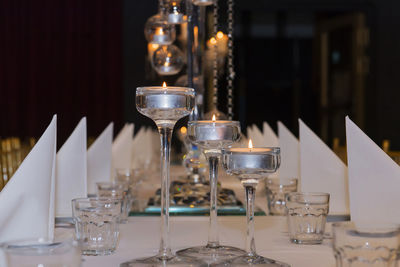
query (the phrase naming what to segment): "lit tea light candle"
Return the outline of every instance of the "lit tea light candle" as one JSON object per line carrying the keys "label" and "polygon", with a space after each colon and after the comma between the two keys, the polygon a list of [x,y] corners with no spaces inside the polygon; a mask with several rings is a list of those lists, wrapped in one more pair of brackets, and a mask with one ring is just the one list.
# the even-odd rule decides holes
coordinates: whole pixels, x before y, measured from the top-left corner
{"label": "lit tea light candle", "polygon": [[[154,120],[161,119],[163,114],[166,112],[171,112],[167,115],[175,119],[181,118],[183,114],[189,112],[184,108],[180,108],[178,107],[194,106],[194,97],[186,97],[189,93],[194,95],[194,89],[185,87],[180,87],[168,86],[164,81],[162,86],[142,87],[138,87],[136,94],[136,102],[140,104],[141,108],[140,112],[148,116],[151,115]],[[189,105],[186,104],[187,101],[190,101]],[[144,92],[146,92],[146,96],[144,98]],[[153,114],[147,113],[151,111]]]}
{"label": "lit tea light candle", "polygon": [[152,37],[152,43],[161,44],[167,44],[171,43],[170,37],[168,36],[169,35],[164,33],[164,29],[161,27],[157,27],[153,36]]}
{"label": "lit tea light candle", "polygon": [[238,140],[240,137],[240,123],[237,121],[221,120],[217,120],[214,114],[211,120],[205,120],[193,121],[188,123],[188,135],[191,141],[195,143],[201,147],[209,149],[219,149],[223,148],[228,147]]}
{"label": "lit tea light candle", "polygon": [[[279,168],[280,164],[280,148],[276,147],[254,147],[250,138],[249,143],[247,148],[232,148],[224,149],[223,152],[224,167],[232,174],[237,175],[240,173],[244,172],[248,174],[257,174],[258,179],[265,178],[269,174],[275,172]],[[273,167],[271,170],[271,166]]]}

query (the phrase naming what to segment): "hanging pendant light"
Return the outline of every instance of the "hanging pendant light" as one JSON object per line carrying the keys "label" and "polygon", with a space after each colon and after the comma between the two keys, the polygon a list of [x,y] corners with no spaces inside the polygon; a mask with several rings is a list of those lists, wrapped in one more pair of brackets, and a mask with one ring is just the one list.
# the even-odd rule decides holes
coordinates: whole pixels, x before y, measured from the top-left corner
{"label": "hanging pendant light", "polygon": [[168,23],[164,16],[159,14],[156,14],[148,19],[145,25],[144,31],[147,41],[152,44],[167,45],[171,44],[175,41],[176,37],[175,26]]}
{"label": "hanging pendant light", "polygon": [[183,23],[187,20],[185,15],[186,7],[186,1],[178,0],[166,0],[165,3],[165,7],[167,22],[171,24],[179,24]]}
{"label": "hanging pendant light", "polygon": [[184,64],[184,56],[182,52],[179,48],[174,45],[166,45],[158,48],[154,53],[152,59],[152,65],[153,67],[159,75],[175,75],[181,71]]}

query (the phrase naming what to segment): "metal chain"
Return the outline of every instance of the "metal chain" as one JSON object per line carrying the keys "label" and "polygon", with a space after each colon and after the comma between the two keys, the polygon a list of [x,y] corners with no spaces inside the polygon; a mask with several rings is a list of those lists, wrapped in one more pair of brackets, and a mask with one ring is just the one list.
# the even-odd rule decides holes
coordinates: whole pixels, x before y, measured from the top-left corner
{"label": "metal chain", "polygon": [[159,13],[164,16],[165,14],[165,9],[164,0],[159,0]]}
{"label": "metal chain", "polygon": [[[217,42],[215,42],[213,49],[214,49],[214,53],[213,72],[213,104],[215,109],[218,109],[218,55]],[[213,36],[215,39],[217,34],[218,28],[218,0],[214,0],[213,17],[214,21],[212,22],[214,23],[213,28]]]}
{"label": "metal chain", "polygon": [[233,12],[234,0],[228,0],[228,62],[227,66],[228,70],[227,81],[227,88],[228,94],[227,99],[228,105],[228,116],[229,120],[232,120],[234,114],[233,113],[233,106],[234,108],[233,99],[233,84],[235,76],[234,64],[233,45],[233,37],[234,16]]}

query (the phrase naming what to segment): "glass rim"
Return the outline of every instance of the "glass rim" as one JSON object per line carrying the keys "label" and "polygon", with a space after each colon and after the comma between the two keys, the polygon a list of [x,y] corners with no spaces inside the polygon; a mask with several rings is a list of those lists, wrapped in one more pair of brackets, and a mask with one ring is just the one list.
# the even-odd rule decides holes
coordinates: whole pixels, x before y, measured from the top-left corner
{"label": "glass rim", "polygon": [[49,238],[31,238],[19,239],[11,240],[3,242],[0,243],[0,248],[7,250],[11,250],[31,248],[32,249],[36,247],[46,248],[51,249],[58,245],[65,245],[78,246],[79,243],[71,236],[67,236],[62,239],[56,238],[53,239]]}
{"label": "glass rim", "polygon": [[151,94],[167,93],[169,94],[173,93],[182,94],[195,95],[195,90],[192,88],[188,87],[168,86],[165,87],[161,86],[144,86],[140,87],[136,87],[136,94],[142,94],[146,93]]}
{"label": "glass rim", "polygon": [[[286,198],[287,202],[303,204],[307,204],[311,203],[318,204],[329,204],[330,197],[330,193],[320,192],[291,192],[287,194]],[[307,199],[307,197],[313,198],[311,199]]]}
{"label": "glass rim", "polygon": [[354,235],[359,235],[367,237],[382,237],[382,235],[388,235],[386,234],[396,233],[400,234],[400,224],[396,223],[373,223],[371,222],[367,224],[357,224],[353,221],[348,221],[346,222],[336,222],[332,224],[332,230],[335,231],[340,230],[347,231]]}
{"label": "glass rim", "polygon": [[121,200],[120,198],[112,197],[89,197],[85,198],[76,198],[71,200],[72,203],[82,203],[95,202],[102,203],[117,202],[121,202]]}
{"label": "glass rim", "polygon": [[203,126],[222,127],[231,126],[240,127],[240,121],[221,120],[211,121],[213,120],[196,120],[192,121],[189,121],[188,123],[188,127],[201,126],[199,125]]}
{"label": "glass rim", "polygon": [[[260,155],[280,155],[280,147],[255,147],[250,150],[249,148],[245,147],[232,147],[230,148],[226,148],[222,149],[222,153],[225,154],[241,154]],[[240,149],[247,149],[245,148],[249,149],[249,151],[243,150]]]}
{"label": "glass rim", "polygon": [[[298,178],[294,177],[286,177],[282,178],[278,177],[268,177],[265,179],[265,183],[269,184],[280,185],[292,185],[296,183],[297,184],[298,182]],[[282,181],[285,182],[287,183],[282,183]]]}

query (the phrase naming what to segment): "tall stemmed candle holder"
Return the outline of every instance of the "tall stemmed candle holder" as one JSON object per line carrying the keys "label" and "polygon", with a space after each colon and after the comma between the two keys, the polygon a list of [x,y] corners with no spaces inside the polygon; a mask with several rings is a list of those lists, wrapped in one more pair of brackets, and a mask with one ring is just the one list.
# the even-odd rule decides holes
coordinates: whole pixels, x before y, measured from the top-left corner
{"label": "tall stemmed candle holder", "polygon": [[223,165],[229,175],[234,175],[238,177],[245,189],[246,201],[247,232],[246,243],[246,253],[243,255],[215,266],[251,266],[255,265],[260,266],[277,267],[279,266],[290,267],[290,265],[260,256],[256,252],[254,234],[254,211],[255,191],[258,183],[269,175],[276,172],[280,165],[280,148],[253,148],[250,139],[249,144],[249,148],[231,148],[222,150],[223,160]]}
{"label": "tall stemmed candle holder", "polygon": [[227,148],[240,139],[240,123],[237,121],[230,121],[216,120],[214,115],[212,120],[192,121],[188,122],[188,136],[191,141],[202,149],[209,163],[210,189],[210,216],[208,242],[206,246],[200,246],[188,248],[177,252],[178,255],[194,257],[210,263],[217,262],[241,255],[245,252],[238,248],[220,245],[218,234],[217,209],[217,188],[218,166],[221,154],[221,149]]}
{"label": "tall stemmed candle holder", "polygon": [[194,89],[183,87],[167,87],[165,84],[161,87],[139,87],[136,91],[136,106],[138,111],[144,115],[150,118],[156,123],[161,139],[161,239],[159,253],[155,256],[147,258],[135,259],[129,262],[120,264],[121,267],[134,266],[171,266],[175,265],[184,266],[200,266],[199,262],[194,260],[181,257],[176,257],[171,251],[169,243],[169,183],[170,151],[173,128],[176,122],[183,117],[189,115],[193,108],[195,96]]}

